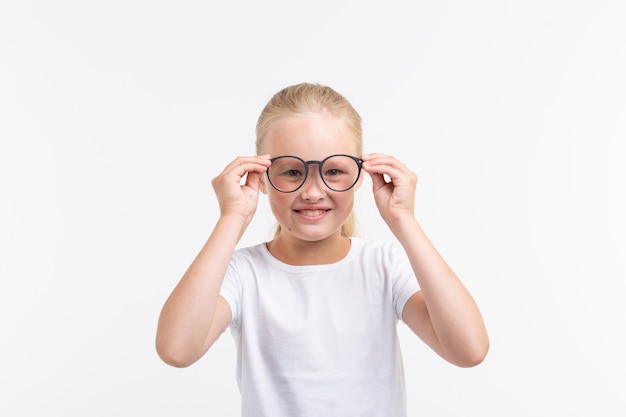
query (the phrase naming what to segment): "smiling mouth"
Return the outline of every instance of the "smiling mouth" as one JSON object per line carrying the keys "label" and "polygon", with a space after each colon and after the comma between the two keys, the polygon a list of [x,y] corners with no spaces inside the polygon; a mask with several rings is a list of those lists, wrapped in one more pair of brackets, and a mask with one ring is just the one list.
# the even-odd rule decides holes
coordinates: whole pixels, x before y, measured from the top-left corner
{"label": "smiling mouth", "polygon": [[328,210],[299,210],[299,214],[300,213],[305,216],[310,217],[316,217],[320,216]]}

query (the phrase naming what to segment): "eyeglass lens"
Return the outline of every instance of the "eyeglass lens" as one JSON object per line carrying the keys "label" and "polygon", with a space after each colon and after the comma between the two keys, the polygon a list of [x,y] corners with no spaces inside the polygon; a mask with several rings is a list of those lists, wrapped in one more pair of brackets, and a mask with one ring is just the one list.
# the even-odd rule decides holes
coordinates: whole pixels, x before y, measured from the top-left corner
{"label": "eyeglass lens", "polygon": [[[322,161],[319,170],[322,179],[328,188],[334,191],[346,191],[352,187],[357,181],[360,171],[360,166],[358,161],[346,155],[334,155]],[[280,191],[287,192],[291,192],[296,190],[302,186],[306,180],[307,174],[307,162],[295,157],[287,156],[275,158],[268,172],[268,177],[273,186]]]}

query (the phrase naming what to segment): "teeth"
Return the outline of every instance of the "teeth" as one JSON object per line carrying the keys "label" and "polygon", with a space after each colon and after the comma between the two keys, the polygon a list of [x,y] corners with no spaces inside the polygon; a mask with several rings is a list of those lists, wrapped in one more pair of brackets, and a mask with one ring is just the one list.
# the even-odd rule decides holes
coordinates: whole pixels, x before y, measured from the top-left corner
{"label": "teeth", "polygon": [[302,210],[301,213],[309,217],[316,217],[321,215],[324,211],[325,210]]}

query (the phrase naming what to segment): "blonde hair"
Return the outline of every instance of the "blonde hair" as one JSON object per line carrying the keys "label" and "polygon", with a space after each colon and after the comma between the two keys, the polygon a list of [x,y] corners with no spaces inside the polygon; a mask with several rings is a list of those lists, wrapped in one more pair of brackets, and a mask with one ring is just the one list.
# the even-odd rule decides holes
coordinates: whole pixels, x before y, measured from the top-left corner
{"label": "blonde hair", "polygon": [[[300,83],[285,88],[277,92],[269,101],[263,109],[258,119],[256,127],[256,148],[257,154],[263,153],[263,147],[266,135],[273,123],[280,118],[296,114],[317,113],[326,113],[340,119],[353,134],[358,154],[362,153],[362,118],[346,98],[328,86],[314,83]],[[356,236],[356,220],[353,211],[341,227],[341,234],[348,237]],[[276,229],[275,236],[280,233],[280,224]]]}

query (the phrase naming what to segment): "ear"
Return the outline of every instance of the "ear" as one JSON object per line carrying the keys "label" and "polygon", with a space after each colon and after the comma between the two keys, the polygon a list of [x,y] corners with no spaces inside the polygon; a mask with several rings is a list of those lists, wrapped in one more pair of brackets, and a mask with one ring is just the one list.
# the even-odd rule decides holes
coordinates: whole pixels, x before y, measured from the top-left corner
{"label": "ear", "polygon": [[259,177],[259,187],[260,191],[264,194],[267,194],[267,182],[266,184],[267,179],[267,175],[265,173],[261,173]]}
{"label": "ear", "polygon": [[354,187],[354,191],[356,192],[361,186],[365,178],[366,173],[363,171],[361,171],[361,174],[358,179],[357,182]]}

